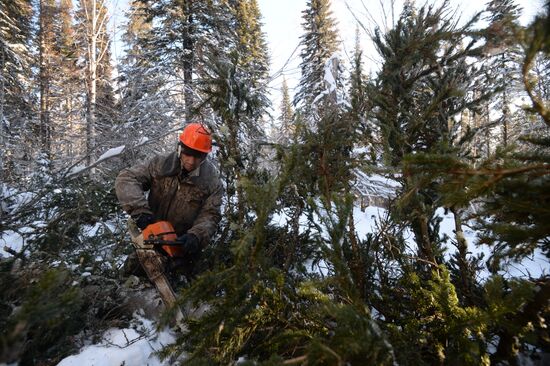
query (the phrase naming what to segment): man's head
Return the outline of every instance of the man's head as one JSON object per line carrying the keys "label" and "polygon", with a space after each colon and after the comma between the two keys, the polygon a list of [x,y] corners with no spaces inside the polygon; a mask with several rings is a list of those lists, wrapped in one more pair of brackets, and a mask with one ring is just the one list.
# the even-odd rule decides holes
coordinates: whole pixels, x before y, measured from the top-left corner
{"label": "man's head", "polygon": [[200,165],[207,155],[212,149],[212,142],[211,133],[202,125],[198,123],[189,123],[184,129],[179,137],[178,148],[179,157],[183,168],[189,172],[195,169]]}

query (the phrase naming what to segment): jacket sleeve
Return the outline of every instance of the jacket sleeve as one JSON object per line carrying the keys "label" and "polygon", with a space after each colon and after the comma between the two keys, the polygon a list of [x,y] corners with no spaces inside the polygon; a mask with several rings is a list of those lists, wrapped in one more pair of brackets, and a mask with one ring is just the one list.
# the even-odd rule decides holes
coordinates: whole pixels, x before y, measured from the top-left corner
{"label": "jacket sleeve", "polygon": [[154,175],[155,158],[151,160],[122,170],[117,177],[115,183],[115,189],[117,197],[123,209],[130,215],[134,215],[142,213],[152,213],[151,209],[147,200],[145,194],[151,187],[151,183]]}
{"label": "jacket sleeve", "polygon": [[196,235],[203,248],[209,243],[211,238],[216,231],[218,224],[221,219],[221,207],[223,192],[223,187],[220,181],[218,180],[211,194],[207,198],[191,228],[187,232]]}

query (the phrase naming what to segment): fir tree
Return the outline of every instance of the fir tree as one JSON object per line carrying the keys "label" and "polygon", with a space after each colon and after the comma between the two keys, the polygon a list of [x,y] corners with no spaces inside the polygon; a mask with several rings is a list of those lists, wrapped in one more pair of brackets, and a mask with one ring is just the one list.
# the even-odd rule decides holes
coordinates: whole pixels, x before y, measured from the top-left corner
{"label": "fir tree", "polygon": [[180,121],[170,116],[176,111],[184,112],[184,108],[180,108],[176,104],[181,104],[181,100],[172,96],[167,75],[159,71],[151,56],[154,52],[153,31],[153,25],[148,15],[151,10],[151,5],[141,1],[132,1],[127,15],[128,19],[123,37],[127,50],[119,66],[118,92],[120,97],[117,107],[125,124],[116,128],[116,137],[119,144],[124,144],[129,149],[143,141],[144,138],[150,139],[151,147],[143,146],[143,156],[165,148],[173,149],[173,138],[169,132],[180,129]]}
{"label": "fir tree", "polygon": [[519,29],[518,19],[521,11],[513,0],[494,0],[487,4],[488,19],[489,23],[487,30],[486,52],[490,53],[492,56],[488,61],[490,69],[495,78],[494,83],[499,92],[495,95],[496,104],[492,109],[498,109],[501,115],[496,123],[501,128],[501,136],[499,140],[504,147],[516,139],[520,129],[517,122],[518,114],[513,112],[512,106],[513,100],[517,98],[520,90],[521,60],[519,45],[514,40],[513,32]]}
{"label": "fir tree", "polygon": [[266,112],[270,104],[267,98],[267,89],[269,65],[269,60],[267,44],[264,33],[261,28],[261,14],[256,0],[247,0],[243,1],[237,1],[233,6],[233,10],[235,15],[236,31],[236,43],[235,48],[231,52],[237,56],[236,61],[236,66],[240,71],[240,76],[248,81],[251,97],[257,101],[255,108],[250,110],[253,114],[250,115],[250,119],[246,119],[242,122],[244,129],[248,130],[248,134],[251,139],[258,139],[264,137],[257,127],[261,124],[261,118]]}
{"label": "fir tree", "polygon": [[222,148],[220,149],[222,174],[227,183],[228,202],[226,216],[232,218],[239,227],[245,222],[247,210],[240,181],[246,175],[255,175],[257,170],[256,160],[259,148],[258,142],[266,138],[260,125],[262,117],[269,105],[267,94],[267,73],[268,67],[267,44],[261,28],[261,16],[256,1],[228,2],[228,9],[231,13],[230,24],[235,24],[235,33],[225,34],[226,54],[216,52],[210,56],[204,79],[199,80],[200,92],[206,99],[198,108],[210,107],[218,117],[215,121],[216,128],[219,132],[218,140]]}
{"label": "fir tree", "polygon": [[[119,122],[120,118],[116,109],[115,94],[113,86],[114,81],[113,72],[111,46],[111,42],[109,39],[105,46],[104,56],[102,57],[98,66],[97,104],[97,112],[98,116],[97,123],[97,132],[99,137],[107,136]],[[109,143],[103,143],[100,138],[99,143],[102,145],[109,145]]]}
{"label": "fir tree", "polygon": [[74,22],[74,12],[72,0],[62,0],[59,4],[59,16],[55,19],[56,47],[58,58],[57,72],[55,80],[55,95],[54,104],[55,116],[57,120],[54,124],[56,131],[55,137],[54,154],[56,160],[69,160],[70,164],[74,163],[67,157],[83,156],[86,152],[82,148],[81,139],[84,132],[80,113],[84,105],[84,89],[81,82],[81,71],[78,61],[83,52],[77,45],[77,37]]}
{"label": "fir tree", "polygon": [[[459,30],[445,14],[448,4],[444,3],[441,7],[427,6],[417,10],[405,8],[394,29],[383,35],[376,31],[375,43],[384,60],[384,65],[378,76],[373,95],[374,115],[384,140],[387,160],[391,166],[399,166],[407,154],[422,152],[450,153],[453,143],[460,140],[456,127],[450,122],[452,117],[467,108],[477,106],[490,95],[489,84],[482,82],[483,71],[465,61],[467,57],[479,54],[479,49],[474,48],[475,40],[466,43],[464,36],[473,20]],[[403,207],[411,224],[419,249],[418,256],[434,265],[441,260],[440,242],[437,233],[437,221],[433,216],[438,198],[432,187],[427,187],[422,191],[415,190],[421,177],[404,173]],[[465,91],[477,88],[481,90],[479,95],[463,98]]]}
{"label": "fir tree", "polygon": [[[480,161],[470,161],[467,155],[459,156],[453,154],[439,155],[422,153],[408,156],[408,171],[424,174],[426,178],[422,187],[435,180],[439,182],[438,188],[441,203],[448,207],[463,207],[476,204],[474,227],[480,234],[480,244],[490,246],[492,254],[486,263],[491,275],[476,298],[469,297],[472,315],[469,324],[477,324],[482,335],[478,342],[483,362],[519,364],[519,354],[529,348],[548,347],[544,339],[546,332],[542,324],[548,316],[548,300],[550,296],[550,283],[546,275],[540,278],[504,278],[509,263],[517,263],[539,251],[548,257],[548,201],[549,181],[548,138],[528,135],[520,137],[531,149],[520,150],[513,144]],[[546,13],[540,16],[523,32],[516,33],[513,40],[522,42],[525,55],[522,71],[524,75],[529,73],[537,55],[548,55],[550,49],[545,42],[548,27],[541,27],[548,24],[550,9],[546,9]],[[531,113],[536,113],[543,121],[547,110],[545,106],[538,104],[538,96],[532,94],[534,98],[534,107]],[[495,339],[496,351],[489,355],[486,342],[490,339]],[[477,273],[480,268],[470,267],[469,272]],[[468,271],[462,271],[461,276],[468,276]],[[457,290],[461,283],[455,281]],[[527,83],[526,88],[534,85]]]}
{"label": "fir tree", "polygon": [[287,82],[285,77],[282,82],[281,92],[282,98],[280,106],[280,113],[278,119],[280,125],[276,134],[275,140],[280,144],[287,145],[293,141],[296,133],[296,129],[294,125],[294,112],[292,106]]}
{"label": "fir tree", "polygon": [[0,174],[4,182],[17,181],[17,177],[26,174],[32,160],[33,150],[36,144],[27,144],[36,137],[32,135],[33,109],[33,99],[31,91],[31,68],[33,61],[31,53],[32,19],[33,15],[31,1],[25,0],[1,1],[0,6],[0,67],[1,71],[0,80],[0,136],[3,148],[1,154]]}
{"label": "fir tree", "polygon": [[52,132],[52,125],[51,116],[52,108],[51,85],[53,81],[53,74],[55,73],[56,57],[54,48],[55,44],[54,19],[58,17],[55,1],[51,0],[40,0],[39,5],[39,29],[38,33],[39,43],[39,73],[38,80],[40,87],[40,123],[38,136],[41,143],[41,152],[44,158],[51,160]]}
{"label": "fir tree", "polygon": [[[268,77],[269,65],[269,59],[267,51],[267,43],[265,39],[265,35],[261,28],[261,14],[256,0],[245,0],[243,1],[237,1],[233,6],[235,14],[237,45],[235,50],[240,56],[238,66],[247,71],[250,75],[250,79],[251,87],[261,94],[265,95],[266,81]],[[260,110],[257,114],[261,115],[264,111]]]}
{"label": "fir tree", "polygon": [[216,58],[215,54],[224,55],[235,43],[234,32],[230,26],[230,20],[231,10],[226,1],[186,1],[171,0],[163,2],[156,2],[144,8],[148,17],[147,21],[153,25],[150,49],[151,51],[148,55],[154,63],[175,81],[182,80],[176,84],[184,98],[185,121],[191,120],[197,112],[196,100],[196,81],[206,77],[212,60]]}
{"label": "fir tree", "polygon": [[[301,62],[300,66],[301,76],[294,99],[294,103],[309,125],[315,128],[316,120],[322,118],[323,112],[316,109],[318,104],[321,108],[323,103],[337,102],[337,91],[332,88],[341,89],[341,66],[335,54],[338,49],[338,38],[335,21],[330,10],[330,0],[311,0],[306,3],[306,8],[303,12],[303,22],[304,34],[300,37],[301,54],[300,52]],[[334,78],[333,85],[327,85],[325,78],[328,67],[332,70]]]}
{"label": "fir tree", "polygon": [[368,96],[368,83],[363,70],[363,52],[361,48],[359,29],[356,29],[356,38],[355,47],[352,59],[353,63],[349,83],[349,93],[350,103],[349,110],[351,122],[356,126],[357,133],[361,135],[361,145],[365,146],[368,150],[368,157],[371,162],[376,162],[376,153],[374,143],[374,133],[372,123],[368,117],[368,112],[371,108],[369,104],[371,103]]}

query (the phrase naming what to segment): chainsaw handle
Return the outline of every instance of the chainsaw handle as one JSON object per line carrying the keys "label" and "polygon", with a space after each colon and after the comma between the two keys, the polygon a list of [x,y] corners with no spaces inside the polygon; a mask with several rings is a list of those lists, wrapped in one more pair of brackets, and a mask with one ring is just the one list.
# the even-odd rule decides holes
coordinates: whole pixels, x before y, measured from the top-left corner
{"label": "chainsaw handle", "polygon": [[172,241],[157,239],[146,239],[145,241],[144,239],[144,244],[148,245],[157,246],[178,246],[183,244],[181,243],[176,241]]}

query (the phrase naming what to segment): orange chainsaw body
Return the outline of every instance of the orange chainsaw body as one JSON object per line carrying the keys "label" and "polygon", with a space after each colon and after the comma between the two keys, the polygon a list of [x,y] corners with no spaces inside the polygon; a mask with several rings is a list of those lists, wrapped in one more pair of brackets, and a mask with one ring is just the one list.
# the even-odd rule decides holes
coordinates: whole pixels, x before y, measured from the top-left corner
{"label": "orange chainsaw body", "polygon": [[[177,240],[177,236],[174,229],[172,224],[167,221],[160,221],[147,226],[143,231],[143,236],[144,240],[156,241],[154,240],[175,242]],[[183,251],[180,247],[173,245],[161,245],[162,249],[171,257],[183,256]]]}

